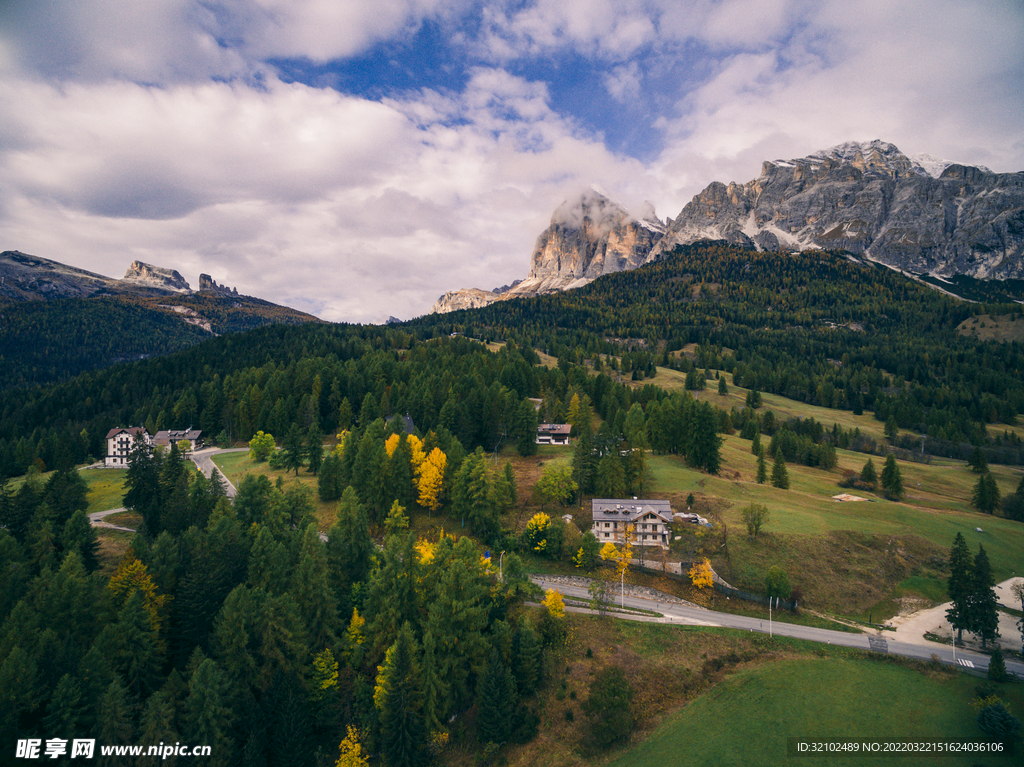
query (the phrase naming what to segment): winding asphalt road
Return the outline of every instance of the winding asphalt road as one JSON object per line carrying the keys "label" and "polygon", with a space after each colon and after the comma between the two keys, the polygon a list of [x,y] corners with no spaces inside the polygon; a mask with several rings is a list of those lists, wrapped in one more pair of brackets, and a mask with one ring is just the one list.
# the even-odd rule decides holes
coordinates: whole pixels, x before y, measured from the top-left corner
{"label": "winding asphalt road", "polygon": [[[701,608],[633,596],[624,596],[624,606],[657,612],[660,616],[641,616],[625,614],[615,614],[619,618],[669,624],[723,627],[762,633],[769,633],[816,642],[896,655],[926,661],[935,655],[943,662],[982,673],[988,670],[989,657],[960,648],[954,654],[953,647],[939,644],[920,645],[886,640],[884,633],[852,633],[773,621],[770,628],[767,615],[762,619],[717,612]],[[530,576],[533,582],[545,589],[553,589],[567,596],[589,602],[590,596],[586,588],[546,580],[543,576]],[[1006,659],[1006,670],[1024,678],[1024,663]],[[615,598],[612,605],[620,605],[620,598]]]}

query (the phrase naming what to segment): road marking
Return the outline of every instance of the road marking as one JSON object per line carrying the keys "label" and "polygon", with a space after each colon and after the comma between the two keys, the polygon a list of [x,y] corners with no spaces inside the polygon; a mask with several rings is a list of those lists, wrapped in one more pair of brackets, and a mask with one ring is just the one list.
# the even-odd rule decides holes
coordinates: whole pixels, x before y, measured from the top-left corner
{"label": "road marking", "polygon": [[973,662],[969,660],[962,659],[958,659],[958,663],[968,668],[976,668]]}

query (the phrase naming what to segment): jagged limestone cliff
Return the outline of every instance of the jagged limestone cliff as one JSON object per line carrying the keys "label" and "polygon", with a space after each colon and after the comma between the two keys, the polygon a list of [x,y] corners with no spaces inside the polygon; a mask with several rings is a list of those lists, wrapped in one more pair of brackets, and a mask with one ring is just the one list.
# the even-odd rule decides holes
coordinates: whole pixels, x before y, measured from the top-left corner
{"label": "jagged limestone cliff", "polygon": [[666,230],[650,207],[636,217],[592,187],[560,205],[553,214],[548,228],[538,237],[531,260],[530,276],[506,290],[492,293],[475,289],[465,289],[446,293],[431,308],[433,314],[483,306],[498,300],[535,295],[579,287],[604,274],[636,268],[646,262],[652,249]]}
{"label": "jagged limestone cliff", "polygon": [[770,250],[820,248],[844,249],[905,270],[946,275],[962,274],[980,278],[1019,278],[1024,276],[1024,173],[996,174],[987,169],[949,163],[924,156],[908,157],[892,144],[874,141],[843,144],[797,160],[765,162],[760,177],[742,185],[714,182],[683,208],[651,255],[653,261],[676,246],[704,239],[723,239],[734,244]]}

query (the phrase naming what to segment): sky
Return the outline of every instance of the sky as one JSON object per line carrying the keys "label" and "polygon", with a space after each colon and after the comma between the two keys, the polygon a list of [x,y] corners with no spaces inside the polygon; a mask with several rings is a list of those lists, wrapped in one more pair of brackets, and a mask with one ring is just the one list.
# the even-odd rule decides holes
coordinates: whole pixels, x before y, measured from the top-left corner
{"label": "sky", "polygon": [[759,176],[762,160],[799,158],[846,141],[888,140],[909,155],[921,153],[1004,172],[1024,171],[1024,3],[1013,0],[538,0],[0,0],[0,250],[16,250],[119,278],[134,259],[178,271],[197,289],[200,272],[249,294],[333,321],[375,323],[424,315],[443,292],[460,288],[492,289],[527,275],[534,243],[561,202],[594,183],[632,211],[649,201],[662,219],[673,216],[711,181],[744,183]]}

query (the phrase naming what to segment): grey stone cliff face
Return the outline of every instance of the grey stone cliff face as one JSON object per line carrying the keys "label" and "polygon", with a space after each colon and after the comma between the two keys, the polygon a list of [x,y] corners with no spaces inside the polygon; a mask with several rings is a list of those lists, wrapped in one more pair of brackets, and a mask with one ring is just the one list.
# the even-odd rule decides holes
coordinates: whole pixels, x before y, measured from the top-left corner
{"label": "grey stone cliff face", "polygon": [[218,285],[209,274],[200,274],[199,283],[199,292],[205,291],[214,292],[229,296],[238,296],[237,288],[230,288],[225,285]]}
{"label": "grey stone cliff face", "polygon": [[845,144],[797,160],[765,162],[759,177],[743,185],[714,182],[685,206],[649,257],[653,261],[676,246],[702,239],[723,239],[733,244],[768,250],[822,248],[847,250],[902,269],[944,275],[963,274],[979,278],[1024,278],[1024,173],[995,174],[987,169],[908,157],[891,144],[875,141]]}
{"label": "grey stone cliff face", "polygon": [[537,295],[579,287],[604,274],[636,268],[646,262],[652,249],[664,234],[665,228],[650,209],[636,217],[596,190],[588,189],[576,197],[563,203],[553,214],[549,227],[538,237],[531,259],[531,266],[528,278],[493,292],[471,289],[452,291],[441,296],[431,309],[431,313],[441,313],[484,306],[499,300]]}
{"label": "grey stone cliff face", "polygon": [[136,260],[129,267],[122,282],[147,287],[153,287],[178,292],[186,293],[191,292],[189,285],[181,275],[176,270],[153,266]]}

